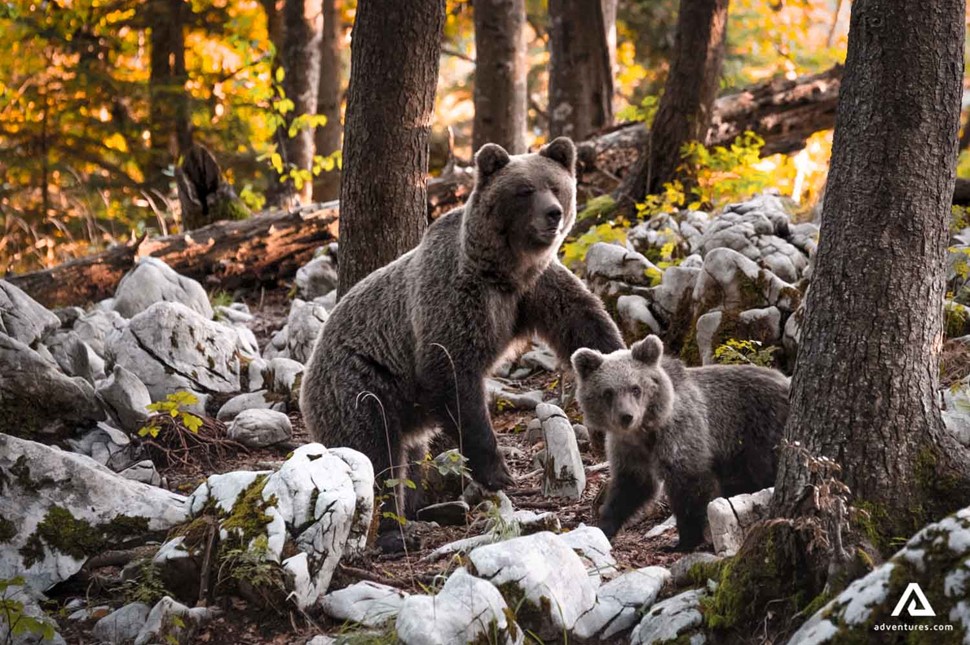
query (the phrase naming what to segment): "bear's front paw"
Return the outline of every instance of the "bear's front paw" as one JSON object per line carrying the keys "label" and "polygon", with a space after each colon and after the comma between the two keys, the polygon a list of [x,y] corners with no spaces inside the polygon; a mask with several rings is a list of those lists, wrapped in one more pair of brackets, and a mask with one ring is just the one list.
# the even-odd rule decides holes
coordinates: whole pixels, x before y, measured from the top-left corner
{"label": "bear's front paw", "polygon": [[515,482],[504,460],[500,455],[496,455],[496,458],[478,466],[473,465],[471,469],[473,478],[484,488],[489,491],[499,491],[512,486]]}

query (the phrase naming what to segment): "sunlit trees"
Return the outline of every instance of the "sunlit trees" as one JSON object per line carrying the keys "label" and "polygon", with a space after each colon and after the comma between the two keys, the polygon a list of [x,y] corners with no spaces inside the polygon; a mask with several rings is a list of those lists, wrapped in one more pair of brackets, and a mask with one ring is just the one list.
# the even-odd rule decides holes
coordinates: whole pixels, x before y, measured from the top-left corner
{"label": "sunlit trees", "polygon": [[549,0],[550,33],[549,105],[548,109],[550,137],[569,136],[575,139],[585,138],[598,129],[610,124],[613,117],[613,78],[610,48],[616,4],[611,0]]}
{"label": "sunlit trees", "polygon": [[511,153],[518,154],[526,151],[527,89],[527,68],[524,26],[526,21],[525,0],[474,0],[474,11],[476,60],[474,98],[475,110],[472,140],[473,149],[477,149],[486,143],[493,142],[505,147]]}
{"label": "sunlit trees", "polygon": [[678,167],[681,163],[683,146],[692,141],[705,143],[711,118],[724,56],[725,38],[728,10],[728,0],[681,0],[671,64],[658,110],[645,145],[640,152],[637,163],[625,178],[618,191],[618,203],[622,212],[632,213],[637,203],[642,202],[646,195],[662,191],[664,184],[676,179]]}
{"label": "sunlit trees", "polygon": [[[342,85],[342,64],[341,51],[344,28],[336,0],[323,0],[323,35],[321,41],[319,85],[317,104],[317,114],[325,118],[324,123],[317,126],[315,134],[316,155],[328,157],[341,150],[343,125],[341,119]],[[335,163],[331,169],[322,171],[313,181],[313,200],[321,202],[339,198],[340,173]]]}
{"label": "sunlit trees", "polygon": [[338,297],[345,293],[362,278],[417,245],[426,227],[427,210],[426,181],[428,165],[428,140],[434,103],[445,14],[445,0],[415,0],[405,3],[394,0],[359,0],[352,40],[351,74],[347,100],[341,192],[339,284]]}

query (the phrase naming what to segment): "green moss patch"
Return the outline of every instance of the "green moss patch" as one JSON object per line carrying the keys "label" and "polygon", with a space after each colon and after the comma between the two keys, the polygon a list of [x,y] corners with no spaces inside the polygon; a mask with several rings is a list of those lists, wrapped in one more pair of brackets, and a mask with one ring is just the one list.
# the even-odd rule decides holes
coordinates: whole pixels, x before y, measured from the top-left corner
{"label": "green moss patch", "polygon": [[82,560],[105,549],[117,547],[134,535],[141,535],[148,532],[148,518],[119,515],[106,524],[94,525],[85,520],[76,518],[66,508],[54,505],[50,507],[45,516],[20,550],[25,566],[28,568],[45,557],[45,548],[68,555],[78,560]]}

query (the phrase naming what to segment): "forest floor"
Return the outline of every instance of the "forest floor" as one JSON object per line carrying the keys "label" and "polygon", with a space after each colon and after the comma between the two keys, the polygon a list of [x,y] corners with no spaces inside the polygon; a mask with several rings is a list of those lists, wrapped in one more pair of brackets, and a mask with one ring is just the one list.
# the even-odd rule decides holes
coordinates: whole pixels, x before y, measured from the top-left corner
{"label": "forest floor", "polygon": [[[586,449],[582,455],[588,478],[582,498],[575,501],[544,497],[541,492],[541,471],[535,464],[535,457],[544,444],[529,444],[525,429],[535,412],[511,409],[492,413],[492,418],[500,446],[505,447],[507,461],[516,483],[505,491],[516,509],[555,513],[565,531],[583,524],[595,524],[594,502],[609,479],[604,457]],[[354,561],[341,561],[330,586],[331,591],[368,579],[415,593],[433,593],[457,565],[453,557],[432,561],[425,558],[435,549],[447,543],[480,534],[483,514],[472,511],[465,526],[438,526],[416,521],[414,531],[421,539],[421,548],[389,556],[371,548]],[[193,642],[222,644],[303,643],[319,633],[336,635],[348,629],[317,611],[302,613],[293,608],[288,612],[262,609],[240,597],[220,598],[216,601],[226,611],[203,626]],[[664,551],[677,540],[672,529],[648,540],[644,535],[669,515],[662,506],[655,506],[625,528],[614,540],[612,553],[621,571],[653,565],[668,566],[683,555]],[[105,568],[90,578],[87,588],[73,586],[52,590],[48,613],[58,620],[62,635],[70,643],[96,643],[90,631],[97,619],[108,612],[96,613],[87,621],[69,621],[67,603],[80,596],[88,608],[109,604],[113,610],[122,604],[121,596],[103,581],[118,577],[120,569]],[[282,448],[270,448],[232,453],[211,469],[199,464],[160,469],[168,488],[187,496],[211,474],[242,470],[264,470],[278,468],[293,445]],[[252,327],[263,349],[273,332],[284,326],[290,305],[284,291],[260,293],[245,299],[256,319]],[[523,391],[541,389],[549,393],[547,400],[572,387],[571,376],[541,371],[516,384]],[[310,442],[299,412],[290,412],[293,429],[292,445]],[[573,422],[580,422],[581,415],[574,401],[565,410]],[[357,642],[381,643],[376,639]]]}

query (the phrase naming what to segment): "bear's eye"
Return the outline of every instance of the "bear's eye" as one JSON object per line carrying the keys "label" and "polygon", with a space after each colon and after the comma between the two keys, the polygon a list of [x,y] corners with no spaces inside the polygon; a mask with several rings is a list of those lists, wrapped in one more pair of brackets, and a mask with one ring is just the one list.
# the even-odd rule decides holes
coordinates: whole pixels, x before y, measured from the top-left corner
{"label": "bear's eye", "polygon": [[603,393],[604,397],[608,402],[613,400],[614,392],[612,389],[606,389]]}
{"label": "bear's eye", "polygon": [[634,386],[632,389],[633,396],[638,399],[641,397],[642,393],[642,389],[638,386]]}
{"label": "bear's eye", "polygon": [[517,188],[515,194],[519,197],[526,197],[530,196],[535,192],[535,188],[532,186],[524,185]]}

